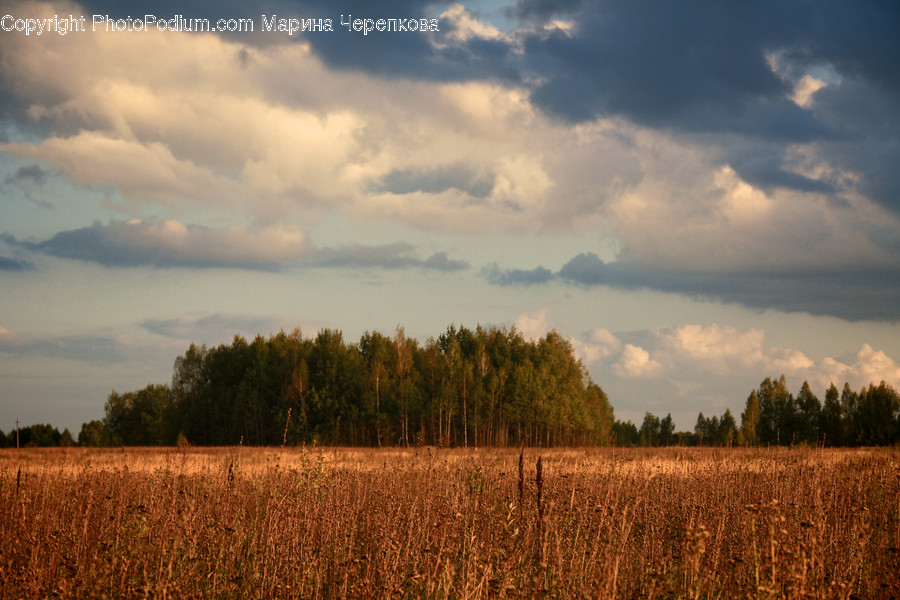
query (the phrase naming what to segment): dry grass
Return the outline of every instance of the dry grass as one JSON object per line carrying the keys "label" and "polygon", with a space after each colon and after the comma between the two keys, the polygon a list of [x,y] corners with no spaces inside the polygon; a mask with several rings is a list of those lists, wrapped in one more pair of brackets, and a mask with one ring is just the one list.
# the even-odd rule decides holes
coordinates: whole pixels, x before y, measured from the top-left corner
{"label": "dry grass", "polygon": [[[495,598],[499,597],[700,598],[892,598],[900,595],[900,452],[896,450],[730,450],[674,448],[655,450],[525,450],[524,483],[520,499],[518,450],[218,449],[0,450],[0,598],[163,598]],[[535,467],[542,456],[540,511]]]}

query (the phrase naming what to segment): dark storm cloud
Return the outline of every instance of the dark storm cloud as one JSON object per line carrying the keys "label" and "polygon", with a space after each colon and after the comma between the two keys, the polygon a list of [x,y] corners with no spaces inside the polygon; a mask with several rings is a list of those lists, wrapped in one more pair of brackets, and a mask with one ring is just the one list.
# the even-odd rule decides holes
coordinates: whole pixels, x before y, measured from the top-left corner
{"label": "dark storm cloud", "polygon": [[740,272],[706,273],[683,271],[658,271],[621,261],[606,263],[593,253],[582,253],[569,261],[555,274],[540,266],[532,271],[501,271],[495,269],[488,273],[488,281],[498,285],[518,285],[547,282],[552,279],[583,287],[605,286],[624,290],[647,290],[673,293],[699,300],[716,300],[761,310],[774,309],[786,312],[805,312],[816,315],[828,315],[851,321],[873,320],[882,321],[900,321],[900,273],[895,269],[866,269],[855,272],[836,271],[770,273],[752,273]]}
{"label": "dark storm cloud", "polygon": [[515,6],[506,8],[504,12],[509,17],[523,21],[536,21],[540,23],[545,22],[552,18],[557,18],[572,14],[578,10],[585,2],[582,0],[517,0]]}
{"label": "dark storm cloud", "polygon": [[[367,0],[348,0],[337,3],[320,0],[301,1],[279,0],[264,0],[250,8],[246,3],[233,0],[216,1],[204,0],[188,5],[170,0],[159,0],[142,3],[123,3],[112,0],[90,0],[84,3],[86,12],[118,18],[149,13],[164,19],[166,15],[182,14],[185,18],[249,18],[254,20],[254,33],[226,33],[222,35],[249,45],[265,45],[275,43],[308,43],[323,62],[332,68],[359,71],[391,78],[457,81],[476,79],[518,80],[518,67],[511,44],[491,40],[473,39],[464,44],[448,43],[448,36],[455,27],[450,20],[440,20],[439,32],[372,32],[365,35],[341,25],[342,18],[347,22],[358,19],[438,19],[451,3],[402,0],[374,3]],[[262,16],[291,19],[331,19],[333,32],[298,33],[293,36],[260,32]],[[433,44],[435,40],[440,41],[440,48]]]}
{"label": "dark storm cloud", "polygon": [[806,139],[825,131],[800,108],[784,99],[790,88],[772,71],[766,60],[766,51],[790,42],[785,32],[801,16],[779,6],[760,3],[737,4],[662,2],[639,3],[617,1],[591,4],[577,15],[575,34],[570,36],[558,30],[550,34],[539,32],[526,37],[526,53],[532,67],[551,76],[533,92],[533,101],[550,113],[573,123],[603,115],[621,115],[646,125],[701,132],[732,131],[757,135]]}
{"label": "dark storm cloud", "polygon": [[[366,36],[340,26],[340,18],[438,18],[450,3],[400,0],[375,4],[361,0],[343,2],[266,0],[251,10],[235,0],[198,2],[186,9],[183,3],[166,0],[131,5],[105,0],[87,1],[85,11],[120,16],[150,12],[160,15],[251,17],[259,24],[261,14],[298,18],[331,18],[336,31],[278,37],[282,43],[308,42],[318,57],[331,67],[397,78],[451,81],[494,79],[529,87],[533,102],[547,114],[574,123],[609,115],[621,116],[648,126],[696,133],[723,132],[773,140],[801,142],[831,137],[838,123],[826,122],[788,100],[793,84],[772,71],[769,56],[782,56],[783,69],[799,76],[810,68],[830,65],[845,77],[859,78],[895,95],[900,89],[900,39],[894,27],[900,20],[900,3],[841,0],[824,7],[810,0],[727,3],[710,1],[624,0],[550,2],[546,0],[522,0],[505,10],[527,27],[500,41],[468,36],[464,42],[450,39],[455,25],[452,18],[441,19],[441,32],[373,32]],[[539,26],[551,18],[565,18],[574,25],[570,31]],[[246,35],[240,38],[250,45],[270,36]]]}
{"label": "dark storm cloud", "polygon": [[785,169],[781,148],[776,147],[751,145],[732,150],[727,156],[728,162],[741,179],[754,186],[770,193],[776,188],[783,188],[806,192],[831,193],[837,189],[833,183],[819,179],[812,179]]}

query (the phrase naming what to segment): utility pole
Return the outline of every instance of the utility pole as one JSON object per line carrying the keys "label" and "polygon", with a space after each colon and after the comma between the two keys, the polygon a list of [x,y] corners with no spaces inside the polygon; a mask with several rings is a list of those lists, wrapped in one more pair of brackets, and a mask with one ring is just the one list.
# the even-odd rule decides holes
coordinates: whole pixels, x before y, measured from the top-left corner
{"label": "utility pole", "polygon": [[19,421],[17,418],[16,423],[16,435],[17,449],[19,449]]}

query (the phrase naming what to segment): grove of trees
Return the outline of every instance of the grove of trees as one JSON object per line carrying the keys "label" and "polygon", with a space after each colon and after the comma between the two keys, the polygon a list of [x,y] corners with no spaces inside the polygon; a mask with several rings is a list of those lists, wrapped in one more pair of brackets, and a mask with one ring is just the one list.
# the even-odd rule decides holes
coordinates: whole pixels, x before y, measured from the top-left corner
{"label": "grove of trees", "polygon": [[175,361],[171,385],[153,384],[135,392],[112,392],[106,400],[103,427],[84,430],[83,435],[100,443],[135,445],[171,445],[180,438],[197,445],[271,445],[307,443],[368,446],[429,444],[450,446],[561,445],[612,444],[614,413],[603,390],[592,381],[567,340],[555,332],[531,342],[514,329],[450,327],[438,337],[421,344],[398,328],[392,338],[377,332],[366,332],[357,343],[346,343],[340,331],[324,329],[313,338],[304,338],[299,330],[248,340],[236,335],[231,343],[209,348],[193,344]]}
{"label": "grove of trees", "polygon": [[841,391],[832,383],[826,392],[824,404],[819,400],[805,380],[795,398],[788,389],[785,376],[775,379],[768,377],[748,396],[739,427],[729,408],[720,416],[707,417],[699,413],[693,432],[673,432],[671,414],[661,419],[647,412],[640,428],[629,422],[616,422],[613,427],[616,444],[626,446],[710,445],[719,446],[741,445],[750,446],[793,445],[822,446],[876,446],[900,444],[900,394],[883,381],[878,385],[871,384],[855,393],[846,382]]}
{"label": "grove of trees", "polygon": [[398,327],[392,337],[368,331],[355,343],[346,342],[339,330],[324,329],[313,338],[304,338],[299,330],[248,340],[236,335],[230,343],[209,348],[193,344],[175,360],[171,382],[124,393],[111,391],[104,406],[104,418],[83,424],[77,439],[46,424],[23,427],[0,436],[0,447],[146,445],[262,445],[307,444],[373,446],[441,445],[446,446],[510,446],[615,445],[619,446],[776,445],[869,446],[900,444],[900,395],[883,381],[854,391],[847,382],[840,391],[832,382],[822,403],[805,381],[795,398],[788,389],[785,377],[764,379],[749,395],[738,423],[729,408],[720,416],[698,415],[693,431],[676,431],[670,414],[661,419],[648,411],[639,427],[630,421],[617,421],[605,392],[593,382],[567,340],[554,331],[537,340],[527,340],[514,328],[453,327],[421,344]]}
{"label": "grove of trees", "polygon": [[789,392],[783,375],[778,379],[767,378],[748,397],[745,410],[742,414],[740,434],[743,442],[750,445],[792,445],[799,444],[833,446],[870,446],[900,444],[900,395],[883,381],[878,385],[871,384],[855,393],[846,382],[841,391],[832,383],[826,392],[823,404],[811,390],[808,382],[804,382],[796,398]]}

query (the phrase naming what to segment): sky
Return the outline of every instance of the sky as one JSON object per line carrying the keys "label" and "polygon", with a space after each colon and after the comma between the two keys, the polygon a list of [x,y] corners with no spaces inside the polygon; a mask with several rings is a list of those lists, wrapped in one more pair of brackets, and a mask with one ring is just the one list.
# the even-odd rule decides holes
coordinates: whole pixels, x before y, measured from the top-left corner
{"label": "sky", "polygon": [[[856,388],[881,381],[900,386],[900,4],[867,0],[723,2],[487,0],[458,3],[264,0],[253,8],[237,0],[50,3],[0,1],[0,429],[43,422],[78,433],[83,422],[102,417],[107,394],[170,381],[174,361],[192,342],[210,346],[299,327],[308,338],[323,328],[339,329],[351,343],[368,330],[392,334],[398,326],[422,342],[454,325],[515,327],[530,339],[554,329],[569,339],[594,381],[607,392],[619,420],[671,414],[678,429],[691,430],[698,415],[740,414],[749,393],[766,377],[785,375],[794,394],[805,380],[822,400],[829,383]],[[200,18],[225,27],[247,18],[252,31],[184,31]],[[302,19],[327,26],[315,31],[287,31]]]}

